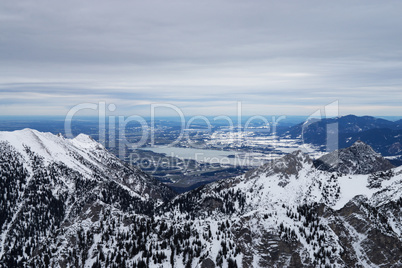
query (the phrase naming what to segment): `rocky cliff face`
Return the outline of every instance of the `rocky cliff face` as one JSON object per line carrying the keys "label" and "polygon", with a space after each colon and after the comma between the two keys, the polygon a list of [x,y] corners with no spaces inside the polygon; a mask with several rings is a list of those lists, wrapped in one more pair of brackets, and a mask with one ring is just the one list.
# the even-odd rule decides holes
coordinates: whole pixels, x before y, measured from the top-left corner
{"label": "rocky cliff face", "polygon": [[217,267],[401,267],[402,254],[401,241],[402,169],[389,166],[373,150],[360,142],[337,154],[341,156],[335,167],[332,154],[325,160],[329,168],[316,167],[307,155],[295,152],[239,177],[213,183],[174,197],[171,191],[140,171],[125,165],[89,137],[81,135],[72,140],[30,130],[0,134],[0,170],[1,174],[0,211],[1,242],[0,261],[4,266],[101,267],[147,267]]}
{"label": "rocky cliff face", "polygon": [[379,154],[374,151],[371,147],[360,141],[358,141],[351,146],[351,147],[334,151],[321,157],[315,162],[315,166],[319,169],[331,172],[339,172],[345,174],[368,174],[381,171],[386,171],[394,167],[388,160],[384,158]]}

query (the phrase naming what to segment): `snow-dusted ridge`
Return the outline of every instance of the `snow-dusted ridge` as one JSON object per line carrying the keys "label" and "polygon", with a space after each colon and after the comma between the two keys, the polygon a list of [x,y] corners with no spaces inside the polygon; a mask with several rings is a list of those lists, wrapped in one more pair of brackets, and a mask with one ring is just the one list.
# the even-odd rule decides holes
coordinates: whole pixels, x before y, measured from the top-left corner
{"label": "snow-dusted ridge", "polygon": [[213,183],[175,197],[168,189],[140,170],[126,165],[88,136],[80,135],[73,139],[66,139],[59,135],[25,129],[20,131],[0,133],[0,266],[13,267],[109,267],[113,264],[122,266],[177,267],[200,267],[207,265],[229,267],[401,267],[402,253],[401,241],[402,167],[389,169],[387,162],[370,148],[360,143],[336,153],[339,158],[334,161],[334,153],[316,163],[307,155],[297,151],[238,177]]}
{"label": "snow-dusted ridge", "polygon": [[[19,248],[33,239],[39,242],[47,239],[46,233],[53,231],[59,228],[66,228],[74,222],[82,218],[83,210],[88,209],[98,203],[102,207],[145,214],[151,213],[154,208],[171,198],[175,193],[135,167],[128,166],[87,135],[80,134],[73,139],[66,139],[60,135],[45,133],[30,129],[24,129],[18,131],[0,133],[0,267],[12,252],[14,248]],[[21,236],[27,233],[26,228],[30,229],[31,236]],[[18,246],[14,243],[20,239],[22,244]],[[5,266],[12,266],[17,265],[12,262]]]}
{"label": "snow-dusted ridge", "polygon": [[47,163],[56,162],[60,162],[71,168],[89,173],[88,169],[82,170],[82,164],[71,155],[71,151],[77,153],[88,161],[94,164],[98,164],[91,156],[89,150],[94,150],[101,152],[105,150],[103,146],[95,141],[89,136],[84,134],[80,134],[73,139],[66,139],[60,135],[55,135],[49,132],[45,133],[30,129],[24,129],[11,132],[0,132],[0,140],[8,143],[16,149],[21,154],[26,158],[28,157],[26,150],[27,146]]}
{"label": "snow-dusted ridge", "polygon": [[[260,210],[265,207],[268,210],[277,209],[274,207],[278,204],[292,205],[295,206],[301,203],[322,203],[334,209],[340,209],[356,196],[362,195],[369,199],[375,194],[400,187],[402,179],[402,167],[389,169],[393,165],[387,165],[388,169],[383,170],[382,167],[378,170],[372,173],[366,174],[356,174],[356,169],[351,173],[343,173],[336,171],[326,171],[315,167],[312,159],[306,154],[299,151],[295,151],[279,159],[266,164],[239,177],[206,185],[203,194],[205,199],[213,193],[215,188],[224,189],[230,186],[230,190],[246,192],[248,210]],[[370,149],[376,159],[366,154],[366,161],[369,163],[383,157]],[[345,164],[341,156],[340,161],[344,169],[346,164],[348,164],[354,167],[364,161],[360,159],[360,163],[356,163],[353,159],[348,159],[349,162]],[[392,200],[398,200],[402,195],[392,194]],[[359,141],[354,147],[363,145]],[[364,148],[370,147],[364,144]],[[380,161],[386,161],[384,158]],[[179,195],[176,199],[180,199]]]}
{"label": "snow-dusted ridge", "polygon": [[105,180],[113,180],[123,186],[133,194],[142,199],[152,197],[161,198],[157,192],[154,196],[150,196],[146,184],[154,184],[157,182],[138,169],[126,165],[115,156],[107,151],[103,145],[97,142],[87,135],[81,134],[72,139],[67,139],[60,135],[55,135],[49,132],[45,133],[30,129],[24,129],[11,132],[0,132],[0,142],[4,142],[14,148],[17,153],[21,155],[26,168],[31,169],[31,153],[40,158],[44,166],[48,166],[54,164],[59,164],[79,173],[84,178],[90,180],[101,177]]}
{"label": "snow-dusted ridge", "polygon": [[356,141],[352,146],[329,153],[319,158],[315,163],[318,169],[335,172],[339,172],[345,174],[369,174],[375,172],[388,170],[394,167],[387,159],[383,158],[380,154],[376,152],[368,145],[360,141]]}
{"label": "snow-dusted ridge", "polygon": [[[359,142],[351,148],[343,150],[339,155],[342,169],[353,173],[343,173],[336,170],[330,171],[317,169],[308,155],[298,151],[292,153],[238,177],[210,184],[191,192],[176,197],[166,212],[167,217],[180,218],[187,213],[196,217],[218,220],[230,218],[238,228],[231,231],[236,234],[234,240],[239,243],[244,240],[244,225],[250,225],[247,229],[258,238],[248,246],[254,248],[254,253],[245,257],[254,261],[245,261],[242,265],[251,266],[288,266],[296,261],[297,267],[314,265],[319,266],[352,267],[356,266],[373,267],[384,265],[388,267],[397,267],[401,265],[402,249],[393,250],[392,246],[383,244],[380,240],[401,244],[402,168],[384,169],[384,163],[389,167],[383,158],[366,145]],[[274,244],[280,249],[279,254],[287,261],[273,258],[266,248]],[[300,263],[290,255],[285,255],[289,248],[299,252]],[[365,252],[381,252],[383,259]],[[367,174],[367,167],[372,168],[373,173]],[[185,204],[192,209],[186,210],[181,204]],[[378,161],[382,164],[368,167]],[[283,244],[283,239],[291,244]],[[356,153],[351,155],[348,150]],[[361,171],[365,174],[355,174]]]}

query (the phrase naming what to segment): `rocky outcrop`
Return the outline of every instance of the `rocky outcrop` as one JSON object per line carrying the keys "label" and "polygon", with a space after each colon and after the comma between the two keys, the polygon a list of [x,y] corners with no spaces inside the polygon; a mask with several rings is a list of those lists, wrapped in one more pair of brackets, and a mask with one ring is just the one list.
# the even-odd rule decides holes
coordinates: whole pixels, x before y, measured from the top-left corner
{"label": "rocky outcrop", "polygon": [[379,154],[374,151],[371,147],[360,141],[358,141],[354,144],[348,148],[337,150],[328,154],[324,155],[314,162],[314,164],[318,169],[331,172],[337,172],[345,174],[368,174],[380,171],[386,171],[394,167],[388,160],[384,158]]}

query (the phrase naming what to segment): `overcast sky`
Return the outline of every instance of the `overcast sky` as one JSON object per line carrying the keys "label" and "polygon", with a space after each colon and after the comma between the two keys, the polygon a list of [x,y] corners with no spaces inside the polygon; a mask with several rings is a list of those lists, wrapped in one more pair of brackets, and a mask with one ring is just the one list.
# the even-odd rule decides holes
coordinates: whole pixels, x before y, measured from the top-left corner
{"label": "overcast sky", "polygon": [[59,1],[0,1],[0,115],[62,115],[79,103],[105,101],[116,105],[115,114],[131,115],[136,114],[145,115],[149,113],[151,103],[168,103],[178,106],[187,115],[205,115],[236,114],[237,102],[242,102],[243,114],[281,115],[308,115],[334,101],[339,100],[341,114],[374,115],[402,115],[402,1],[170,1]]}

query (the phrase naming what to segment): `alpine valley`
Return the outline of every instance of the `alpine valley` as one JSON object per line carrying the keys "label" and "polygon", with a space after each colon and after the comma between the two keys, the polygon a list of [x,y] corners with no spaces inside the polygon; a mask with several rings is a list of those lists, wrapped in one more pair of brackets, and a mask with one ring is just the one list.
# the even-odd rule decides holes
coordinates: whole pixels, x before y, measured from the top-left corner
{"label": "alpine valley", "polygon": [[137,168],[127,165],[88,136],[81,134],[73,139],[29,129],[0,133],[0,266],[5,267],[402,267],[402,167],[396,167],[363,142],[357,141],[349,147],[335,151],[315,160],[298,150],[239,176],[211,183],[179,195],[166,186]]}

